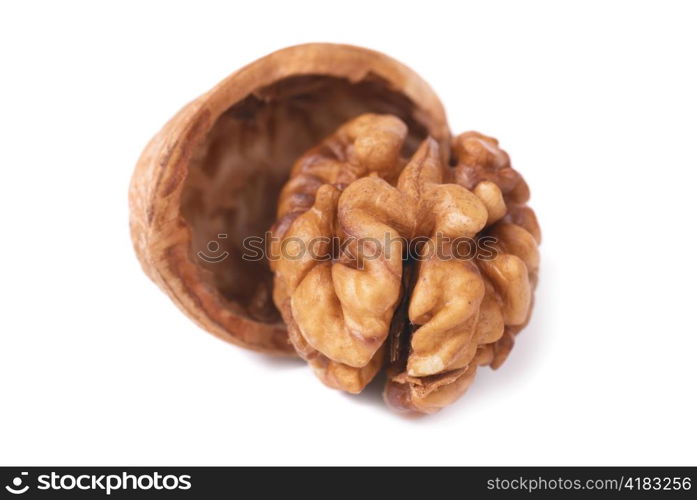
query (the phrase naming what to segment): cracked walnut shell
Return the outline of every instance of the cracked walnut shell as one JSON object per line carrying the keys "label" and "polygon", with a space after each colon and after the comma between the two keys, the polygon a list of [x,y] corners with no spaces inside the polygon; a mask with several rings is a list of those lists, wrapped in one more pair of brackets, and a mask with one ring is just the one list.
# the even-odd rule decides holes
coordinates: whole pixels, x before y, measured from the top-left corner
{"label": "cracked walnut shell", "polygon": [[[440,145],[430,137],[423,141],[409,159],[404,157],[408,127],[397,116],[366,114],[345,123],[338,131],[298,159],[281,193],[270,261],[275,274],[274,300],[287,325],[291,342],[327,386],[358,394],[384,366],[388,370],[385,398],[394,407],[426,413],[434,412],[458,398],[471,383],[479,365],[500,366],[513,346],[513,337],[528,320],[539,262],[537,250],[540,232],[533,212],[526,206],[529,190],[495,140],[477,133],[462,134],[452,142],[457,166],[446,168]],[[462,240],[475,242],[488,237],[492,255],[473,259],[460,254],[455,243]],[[430,251],[411,256],[408,247],[417,240]]]}

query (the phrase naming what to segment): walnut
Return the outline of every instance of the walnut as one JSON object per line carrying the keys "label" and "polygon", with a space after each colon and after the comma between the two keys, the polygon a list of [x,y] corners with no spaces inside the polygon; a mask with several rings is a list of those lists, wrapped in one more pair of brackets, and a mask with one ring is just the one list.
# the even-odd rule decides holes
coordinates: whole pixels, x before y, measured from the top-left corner
{"label": "walnut", "polygon": [[[298,159],[280,196],[270,263],[275,274],[274,300],[287,325],[291,343],[326,385],[353,393],[360,392],[385,365],[389,375],[384,397],[394,407],[427,413],[436,411],[459,397],[473,381],[478,365],[500,366],[513,346],[513,337],[529,318],[539,259],[537,248],[540,232],[534,214],[525,204],[530,193],[522,177],[510,167],[509,159],[493,139],[474,133],[463,134],[452,142],[457,167],[446,167],[437,141],[427,137],[409,159],[403,157],[408,128],[399,118],[389,115],[365,114],[344,124],[337,131]],[[496,253],[495,258],[468,258],[457,251],[457,241],[475,241],[488,236]],[[422,252],[412,258],[408,248],[418,239]]]}
{"label": "walnut", "polygon": [[[244,67],[183,108],[147,145],[137,164],[129,192],[131,233],[136,253],[147,275],[170,296],[174,303],[205,330],[245,348],[280,355],[301,355],[329,386],[357,393],[383,368],[388,372],[387,400],[394,406],[429,413],[447,404],[465,390],[479,364],[500,365],[513,345],[513,337],[528,319],[539,259],[536,250],[540,234],[534,214],[527,206],[528,188],[493,139],[470,132],[452,141],[441,103],[428,85],[410,69],[378,52],[344,45],[308,44],[277,51]],[[497,259],[490,261],[460,259],[451,243],[442,250],[454,259],[402,260],[411,246],[437,246],[434,234],[469,235],[476,243],[494,236]],[[311,250],[322,258],[272,259],[270,267],[265,255],[248,256],[250,236],[262,239],[271,224],[280,240],[272,241],[268,254],[290,251],[313,236],[321,236]],[[371,238],[387,234],[396,238],[383,244]],[[385,259],[371,258],[385,249]]]}

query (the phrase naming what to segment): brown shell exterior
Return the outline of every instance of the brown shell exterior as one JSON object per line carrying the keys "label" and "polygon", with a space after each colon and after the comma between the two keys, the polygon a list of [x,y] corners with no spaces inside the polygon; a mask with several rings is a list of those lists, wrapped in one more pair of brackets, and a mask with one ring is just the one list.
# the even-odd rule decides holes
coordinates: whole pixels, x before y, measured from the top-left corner
{"label": "brown shell exterior", "polygon": [[181,213],[182,194],[192,158],[222,114],[232,106],[263,88],[288,78],[303,75],[324,75],[359,82],[368,76],[377,76],[394,92],[401,94],[413,104],[413,117],[442,145],[447,144],[450,136],[444,111],[438,97],[422,79],[406,66],[380,53],[352,46],[328,44],[307,44],[280,50],[258,60],[232,74],[211,90],[190,103],[177,113],[147,145],[136,166],[129,191],[130,229],[136,253],[145,272],[161,289],[165,291],[180,309],[204,329],[225,340],[249,349],[276,354],[294,354],[282,322],[266,323],[253,319],[235,302],[225,298],[202,277],[205,272],[192,258],[192,231]]}

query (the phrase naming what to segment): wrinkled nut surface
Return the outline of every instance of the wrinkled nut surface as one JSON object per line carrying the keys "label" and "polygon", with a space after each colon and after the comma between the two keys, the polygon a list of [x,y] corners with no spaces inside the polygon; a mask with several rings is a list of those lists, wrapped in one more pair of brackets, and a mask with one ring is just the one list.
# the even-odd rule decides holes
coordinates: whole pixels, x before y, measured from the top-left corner
{"label": "wrinkled nut surface", "polygon": [[[293,346],[327,386],[358,394],[384,366],[389,374],[384,397],[392,407],[424,413],[435,412],[460,397],[472,382],[479,365],[501,366],[513,346],[513,338],[529,320],[539,263],[540,230],[533,211],[525,205],[530,195],[527,186],[495,139],[471,131],[453,139],[454,168],[446,165],[439,143],[427,137],[411,157],[404,157],[408,126],[393,115],[365,114],[346,122],[333,134],[298,158],[280,195],[269,260],[274,273],[273,299],[284,320]],[[489,251],[484,255],[463,255],[458,246],[465,240]],[[412,243],[417,242],[419,251],[412,255]]]}

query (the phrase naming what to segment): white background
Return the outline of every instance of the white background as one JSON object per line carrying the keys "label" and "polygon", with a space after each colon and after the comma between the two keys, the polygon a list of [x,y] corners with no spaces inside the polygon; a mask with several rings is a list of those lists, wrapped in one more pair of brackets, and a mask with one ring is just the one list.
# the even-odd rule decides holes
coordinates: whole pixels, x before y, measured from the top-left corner
{"label": "white background", "polygon": [[[293,2],[150,2],[18,3],[0,10],[0,134],[2,138],[0,320],[0,464],[15,464],[510,464],[695,464],[697,457],[695,386],[697,371],[695,202],[697,117],[697,15],[688,3],[437,2]],[[278,361],[228,345],[197,328],[142,273],[131,248],[127,220],[127,188],[133,165],[146,142],[176,110],[242,65],[279,48],[307,41],[345,42],[380,50],[408,64],[430,82],[445,104],[454,132],[475,129],[498,137],[532,188],[532,203],[543,227],[542,271],[535,314],[506,364],[497,373],[484,368],[467,396],[435,416],[411,421],[395,415],[384,408],[377,389],[355,398],[325,389],[301,362]]]}

